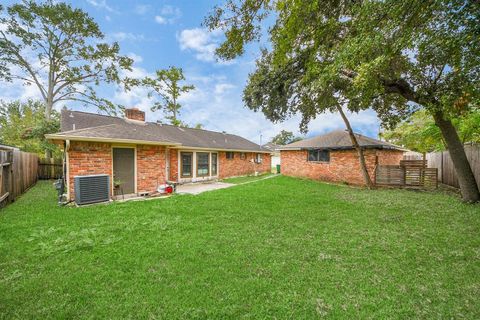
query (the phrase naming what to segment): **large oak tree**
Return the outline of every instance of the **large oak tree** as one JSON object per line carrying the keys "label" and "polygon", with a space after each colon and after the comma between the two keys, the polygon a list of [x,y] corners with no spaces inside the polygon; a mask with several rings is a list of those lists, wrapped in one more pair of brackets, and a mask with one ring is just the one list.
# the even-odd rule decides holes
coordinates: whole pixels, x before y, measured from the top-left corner
{"label": "large oak tree", "polygon": [[[339,110],[342,115],[343,107],[355,112],[369,108],[376,110],[385,127],[393,127],[404,117],[419,109],[424,109],[433,117],[449,150],[458,176],[463,198],[467,201],[479,201],[480,195],[461,141],[450,118],[472,109],[480,94],[480,48],[478,41],[480,34],[480,2],[471,0],[401,1],[396,0],[374,1],[331,0],[227,0],[223,6],[216,7],[206,21],[208,28],[224,30],[226,39],[217,50],[218,57],[230,60],[243,53],[248,42],[259,40],[266,34],[271,42],[257,61],[257,69],[250,75],[249,82],[244,92],[244,100],[249,108],[262,111],[270,120],[280,121],[293,114],[300,113],[303,118],[301,126],[304,130],[310,120],[322,112]],[[267,33],[261,28],[268,16],[274,21]]]}
{"label": "large oak tree", "polygon": [[123,76],[123,71],[131,70],[133,59],[120,55],[118,43],[106,43],[98,25],[87,13],[62,2],[48,0],[44,2],[26,1],[4,8],[0,7],[0,75],[0,79],[8,81],[19,80],[25,85],[36,86],[45,104],[45,120],[50,120],[54,104],[69,101],[73,101],[86,105],[94,106],[101,110],[112,112],[118,107],[108,100],[97,95],[98,86],[103,83],[108,83],[120,85],[127,89],[135,82],[131,79]]}

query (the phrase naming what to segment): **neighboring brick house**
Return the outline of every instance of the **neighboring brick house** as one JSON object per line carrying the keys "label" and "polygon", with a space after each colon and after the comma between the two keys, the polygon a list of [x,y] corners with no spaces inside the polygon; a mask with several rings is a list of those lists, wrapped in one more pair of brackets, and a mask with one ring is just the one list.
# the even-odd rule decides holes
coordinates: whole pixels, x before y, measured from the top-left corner
{"label": "neighboring brick house", "polygon": [[145,113],[135,108],[125,110],[126,118],[107,116],[63,109],[61,115],[61,133],[46,135],[48,139],[62,146],[65,151],[67,198],[74,201],[74,176],[106,174],[111,177],[111,195],[115,194],[115,185],[122,185],[122,194],[150,194],[156,192],[159,186],[168,182],[186,183],[218,179],[269,171],[271,166],[270,151],[250,141],[236,135],[205,130],[179,127],[157,123],[145,122]]}
{"label": "neighboring brick house", "polygon": [[[363,185],[364,183],[357,152],[353,147],[348,132],[337,130],[324,135],[318,136],[293,143],[279,148],[281,160],[281,168],[282,174],[289,176],[301,177],[326,181],[341,182],[358,185]],[[366,164],[372,180],[374,176],[374,170],[376,165],[398,165],[406,150],[392,144],[374,139],[356,133],[358,144],[363,148]]]}

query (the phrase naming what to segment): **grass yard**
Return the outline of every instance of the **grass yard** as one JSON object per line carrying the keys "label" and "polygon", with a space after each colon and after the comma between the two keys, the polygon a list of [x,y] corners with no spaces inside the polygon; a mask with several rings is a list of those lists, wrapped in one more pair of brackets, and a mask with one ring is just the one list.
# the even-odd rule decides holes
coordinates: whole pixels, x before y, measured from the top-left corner
{"label": "grass yard", "polygon": [[480,206],[464,205],[453,196],[436,193],[390,190],[371,191],[279,176],[256,182],[194,196],[185,195],[151,201],[116,203],[79,208],[61,208],[56,206],[55,192],[50,183],[41,182],[16,202],[0,212],[0,318],[217,318],[292,318],[296,319],[321,317],[346,319],[363,318],[480,318]]}
{"label": "grass yard", "polygon": [[225,182],[235,184],[241,184],[249,182],[251,182],[263,179],[274,175],[271,173],[263,173],[256,176],[252,175],[236,177],[223,179],[222,182]]}

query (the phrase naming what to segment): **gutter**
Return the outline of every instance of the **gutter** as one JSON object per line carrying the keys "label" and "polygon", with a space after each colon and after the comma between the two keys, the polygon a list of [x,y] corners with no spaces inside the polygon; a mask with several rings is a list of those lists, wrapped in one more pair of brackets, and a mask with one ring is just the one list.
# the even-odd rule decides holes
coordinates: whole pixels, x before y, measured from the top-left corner
{"label": "gutter", "polygon": [[[334,147],[317,147],[314,146],[310,147],[304,147],[284,148],[280,148],[276,150],[283,151],[292,151],[311,150],[329,150],[333,151],[338,150],[351,150],[356,149],[352,146]],[[392,146],[376,145],[361,145],[363,146],[359,146],[363,149],[374,149],[393,150],[404,151],[404,152],[408,151],[408,150],[401,148]]]}
{"label": "gutter", "polygon": [[128,139],[124,139],[102,138],[90,137],[74,136],[70,136],[51,134],[46,134],[45,137],[48,140],[64,140],[79,141],[96,142],[119,143],[134,144],[155,145],[166,146],[177,145],[181,145],[180,143],[170,142],[159,142],[142,140]]}
{"label": "gutter", "polygon": [[274,153],[274,152],[266,150],[257,150],[237,149],[226,149],[211,147],[212,148],[198,147],[193,147],[180,145],[178,146],[173,147],[173,149],[192,150],[204,150],[209,151],[213,150],[213,151],[234,152],[238,152],[253,153],[251,152],[257,153],[270,154]]}
{"label": "gutter", "polygon": [[123,139],[105,138],[87,137],[68,135],[46,134],[45,138],[49,140],[63,140],[68,141],[68,146],[70,145],[70,141],[76,141],[99,142],[114,143],[137,144],[150,145],[171,146],[175,149],[196,150],[210,150],[230,152],[251,152],[267,154],[271,154],[274,152],[267,150],[229,149],[223,148],[210,147],[208,148],[202,147],[184,146],[180,143],[174,142],[158,142],[145,140]]}

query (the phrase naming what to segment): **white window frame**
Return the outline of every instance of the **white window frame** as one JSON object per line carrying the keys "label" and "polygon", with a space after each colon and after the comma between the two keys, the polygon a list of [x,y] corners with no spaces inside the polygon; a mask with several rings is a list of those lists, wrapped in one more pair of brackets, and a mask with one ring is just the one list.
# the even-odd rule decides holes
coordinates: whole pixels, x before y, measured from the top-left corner
{"label": "white window frame", "polygon": [[[178,149],[178,170],[177,181],[182,182],[189,182],[204,181],[209,180],[218,179],[219,175],[220,167],[220,159],[218,151],[201,150],[191,149]],[[192,161],[192,177],[181,177],[181,152],[187,152],[192,153],[193,158]],[[209,174],[205,176],[197,176],[197,153],[209,153]],[[212,175],[212,154],[217,154],[217,170],[215,175]]]}

